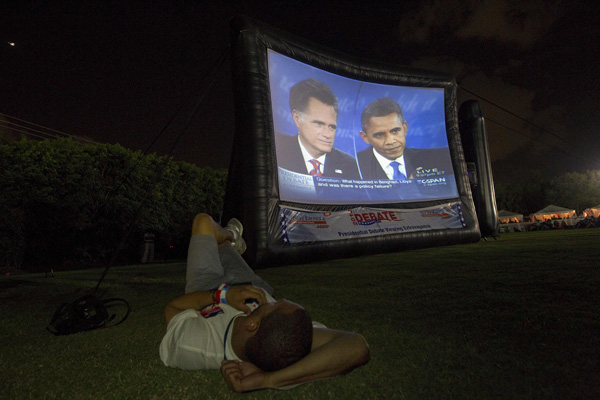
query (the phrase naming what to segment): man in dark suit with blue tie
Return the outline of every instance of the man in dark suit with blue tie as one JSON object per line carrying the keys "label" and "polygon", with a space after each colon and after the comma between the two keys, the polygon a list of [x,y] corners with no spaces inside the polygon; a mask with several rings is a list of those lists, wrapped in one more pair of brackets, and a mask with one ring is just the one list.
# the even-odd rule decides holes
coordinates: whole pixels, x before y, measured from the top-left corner
{"label": "man in dark suit with blue tie", "polygon": [[404,118],[401,108],[392,98],[378,98],[368,105],[363,111],[361,118],[362,130],[360,134],[363,140],[371,146],[357,154],[361,174],[363,180],[384,179],[404,180],[419,178],[433,172],[437,175],[453,173],[450,156],[447,148],[416,149],[406,147],[407,123]]}
{"label": "man in dark suit with blue tie", "polygon": [[337,100],[332,90],[326,84],[314,79],[309,79],[296,83],[290,90],[289,103],[294,123],[298,130],[298,134],[293,136],[277,133],[275,138],[277,161],[278,167],[298,173],[319,176],[352,179],[360,179],[357,162],[352,156],[333,147],[337,125],[338,107]]}

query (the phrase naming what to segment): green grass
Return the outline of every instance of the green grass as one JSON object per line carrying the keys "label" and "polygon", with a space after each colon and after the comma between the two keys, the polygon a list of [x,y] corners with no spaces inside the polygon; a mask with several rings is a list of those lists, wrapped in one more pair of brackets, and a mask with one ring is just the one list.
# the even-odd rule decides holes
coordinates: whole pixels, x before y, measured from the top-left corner
{"label": "green grass", "polygon": [[0,278],[0,392],[5,399],[233,399],[280,399],[599,399],[600,391],[600,229],[507,233],[500,240],[262,270],[258,273],[276,288],[276,297],[285,297],[303,304],[315,319],[333,328],[360,331],[371,345],[371,362],[347,375],[285,391],[269,390],[241,395],[229,392],[218,371],[185,371],[164,367],[158,357],[158,345],[164,331],[162,312],[167,301],[183,292],[185,265],[181,263],[113,268],[101,287],[107,290],[105,297],[125,297],[133,307],[129,319],[117,327],[57,338],[44,330],[60,302],[70,301],[94,288],[102,270],[62,272],[52,279],[36,274]]}

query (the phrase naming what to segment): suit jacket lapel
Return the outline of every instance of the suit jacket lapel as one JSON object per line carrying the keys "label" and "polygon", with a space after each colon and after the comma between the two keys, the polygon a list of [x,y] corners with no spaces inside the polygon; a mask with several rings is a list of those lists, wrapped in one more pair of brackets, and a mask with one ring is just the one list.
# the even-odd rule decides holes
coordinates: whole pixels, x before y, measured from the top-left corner
{"label": "suit jacket lapel", "polygon": [[415,172],[415,168],[412,161],[410,149],[405,148],[404,157],[405,167],[408,179],[413,179],[414,177]]}
{"label": "suit jacket lapel", "polygon": [[389,179],[387,175],[379,162],[373,153],[371,153],[371,162],[373,173],[374,178],[372,179],[378,179],[382,180]]}
{"label": "suit jacket lapel", "polygon": [[290,155],[291,155],[289,162],[292,167],[292,170],[297,171],[300,173],[306,174],[307,170],[305,162],[296,136],[294,136],[292,145],[293,151]]}

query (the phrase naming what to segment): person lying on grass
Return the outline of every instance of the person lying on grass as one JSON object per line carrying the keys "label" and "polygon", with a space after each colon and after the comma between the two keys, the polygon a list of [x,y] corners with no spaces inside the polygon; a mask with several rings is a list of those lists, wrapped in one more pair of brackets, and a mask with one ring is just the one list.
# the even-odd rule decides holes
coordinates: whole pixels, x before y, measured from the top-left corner
{"label": "person lying on grass", "polygon": [[249,267],[240,254],[246,250],[242,224],[234,217],[224,229],[207,214],[197,214],[193,222],[187,262],[185,294],[169,302],[165,309],[167,331],[160,345],[160,357],[165,365],[185,369],[220,369],[226,382],[233,391],[242,392],[266,388],[282,388],[346,373],[368,362],[370,358],[369,346],[361,334],[331,329],[311,320],[309,313],[300,305],[284,299],[277,301],[271,296],[273,289]]}

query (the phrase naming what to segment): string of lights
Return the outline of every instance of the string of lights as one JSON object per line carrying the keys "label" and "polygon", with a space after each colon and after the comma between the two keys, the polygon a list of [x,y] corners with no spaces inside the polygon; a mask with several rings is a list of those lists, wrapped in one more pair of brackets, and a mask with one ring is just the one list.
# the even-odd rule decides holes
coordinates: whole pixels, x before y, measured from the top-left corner
{"label": "string of lights", "polygon": [[[584,160],[590,167],[594,169],[598,168],[598,162],[593,160],[588,157],[582,156],[582,151],[576,154],[575,153],[556,146],[547,141],[543,141],[532,135],[526,135],[523,131],[512,128],[488,117],[484,117],[484,119],[512,132],[516,133],[531,140],[578,160]],[[540,131],[557,139],[570,149],[573,145],[573,143],[559,135],[519,115],[496,103],[473,92],[459,85],[459,89],[484,101],[494,107],[522,121]]]}
{"label": "string of lights", "polygon": [[[0,128],[8,132],[12,132],[39,140],[55,139],[68,137],[81,143],[99,143],[98,141],[64,132],[28,121],[2,113],[0,113]],[[575,159],[582,160],[592,168],[597,168],[597,163],[588,157],[582,156],[582,151],[576,154],[563,148],[555,146],[548,141],[540,139],[534,135],[527,134],[523,131],[514,128],[485,116],[485,120],[498,126],[522,136],[530,140],[550,148]],[[573,145],[568,140],[553,132],[536,124],[535,123],[480,95],[459,85],[459,89],[484,101],[494,107],[522,121],[538,130],[555,138],[570,148]],[[146,154],[164,132],[167,126],[164,127],[155,138],[151,145],[145,150]],[[173,115],[167,125],[168,126],[174,117]],[[222,54],[217,64],[221,63]],[[182,138],[180,134],[176,142]],[[177,114],[182,110],[180,109],[175,114]]]}
{"label": "string of lights", "polygon": [[512,128],[506,125],[489,118],[485,116],[485,121],[493,123],[503,128],[516,133],[536,142],[551,148],[566,155],[575,159],[584,161],[593,169],[597,168],[597,163],[588,158],[581,155],[582,154],[575,155],[568,152],[564,149],[559,147],[554,146],[545,141],[540,140],[532,135],[528,135],[521,131]]}
{"label": "string of lights", "polygon": [[0,127],[5,129],[9,132],[17,132],[17,133],[43,140],[48,139],[55,139],[68,137],[76,141],[87,143],[98,143],[97,141],[79,136],[73,135],[44,126],[2,113],[0,113]]}

